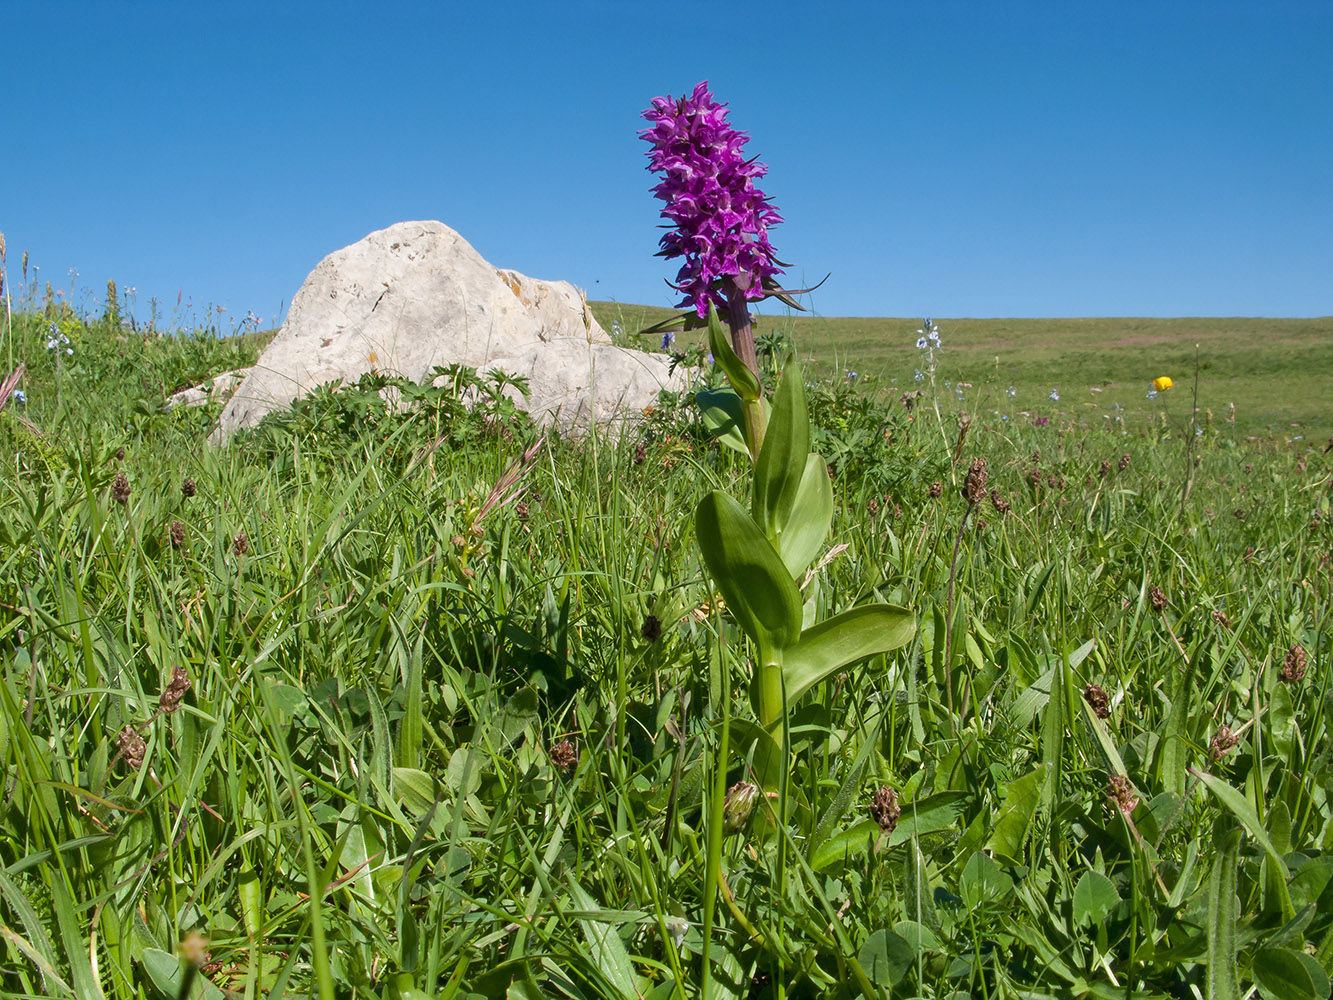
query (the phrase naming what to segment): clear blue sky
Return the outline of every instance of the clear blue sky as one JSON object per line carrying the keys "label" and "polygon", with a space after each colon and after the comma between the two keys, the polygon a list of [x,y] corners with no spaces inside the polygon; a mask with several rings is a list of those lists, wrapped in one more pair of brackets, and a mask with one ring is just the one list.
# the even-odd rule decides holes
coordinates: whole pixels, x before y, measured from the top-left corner
{"label": "clear blue sky", "polygon": [[0,155],[0,230],[7,236],[11,284],[24,248],[58,289],[78,270],[75,299],[102,294],[107,277],[136,288],[140,316],[155,295],[169,314],[177,299],[272,318],[323,256],[397,220],[437,218],[458,230],[490,261],[537,277],[569,279],[595,297],[669,305],[675,265],[654,257],[659,221],[637,117],[652,98],[707,80],[771,171],[762,185],[788,221],[771,232],[792,286],[832,274],[811,303],[823,315],[956,316],[1221,315],[1311,316],[1333,314],[1333,1],[1084,2],[646,3],[629,0],[483,3],[79,2],[0,0],[4,148]]}

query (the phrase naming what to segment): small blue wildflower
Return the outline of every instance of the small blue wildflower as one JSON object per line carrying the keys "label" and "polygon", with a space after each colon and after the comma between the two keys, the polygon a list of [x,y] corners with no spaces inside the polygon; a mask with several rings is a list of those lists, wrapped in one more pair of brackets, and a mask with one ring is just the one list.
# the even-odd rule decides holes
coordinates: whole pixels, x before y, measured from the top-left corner
{"label": "small blue wildflower", "polygon": [[1157,397],[1158,393],[1157,389],[1150,389],[1145,397],[1149,400],[1153,400]]}
{"label": "small blue wildflower", "polygon": [[848,371],[846,374],[846,378],[849,380],[853,380],[858,377],[858,373],[855,371]]}
{"label": "small blue wildflower", "polygon": [[1049,395],[1049,399],[1053,401],[1059,401],[1060,397],[1058,389],[1052,389]]}
{"label": "small blue wildflower", "polygon": [[924,376],[923,372],[918,369],[914,369],[914,382],[920,383],[924,380]]}
{"label": "small blue wildflower", "polygon": [[12,397],[17,404],[26,405],[26,395],[24,391],[20,389],[15,389],[12,394]]}
{"label": "small blue wildflower", "polygon": [[714,364],[714,356],[710,351],[706,356],[705,361],[710,365]]}
{"label": "small blue wildflower", "polygon": [[923,337],[918,338],[916,342],[916,347],[921,350],[925,350],[928,346],[927,338]]}
{"label": "small blue wildflower", "polygon": [[676,338],[674,332],[668,331],[662,335],[661,346],[661,350],[667,350],[674,342]]}

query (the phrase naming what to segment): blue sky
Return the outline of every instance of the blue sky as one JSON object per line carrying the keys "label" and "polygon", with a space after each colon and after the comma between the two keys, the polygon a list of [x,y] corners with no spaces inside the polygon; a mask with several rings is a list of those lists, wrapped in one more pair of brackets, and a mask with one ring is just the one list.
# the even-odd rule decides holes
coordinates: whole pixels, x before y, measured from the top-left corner
{"label": "blue sky", "polygon": [[822,315],[954,316],[1225,315],[1313,316],[1333,311],[1333,2],[919,2],[737,4],[678,2],[338,3],[0,2],[5,148],[0,155],[0,230],[7,236],[11,287],[24,249],[52,282],[88,307],[110,278],[135,289],[141,318],[153,297],[169,318],[179,293],[198,315],[209,304],[270,321],[324,255],[399,220],[436,218],[457,229],[491,262],[543,278],[567,278],[596,298],[669,305],[675,265],[654,257],[660,224],[637,117],[654,95],[679,94],[706,78],[770,170],[762,185],[788,221],[771,232],[793,287],[832,275],[809,303]]}

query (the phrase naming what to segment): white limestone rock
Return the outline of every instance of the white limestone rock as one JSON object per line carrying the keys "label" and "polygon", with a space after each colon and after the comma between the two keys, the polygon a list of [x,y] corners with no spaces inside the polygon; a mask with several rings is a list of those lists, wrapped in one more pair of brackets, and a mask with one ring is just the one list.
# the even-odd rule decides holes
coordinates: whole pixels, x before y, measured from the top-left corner
{"label": "white limestone rock", "polygon": [[459,363],[482,370],[491,367],[530,378],[531,398],[524,406],[542,423],[553,423],[566,433],[585,430],[590,418],[599,425],[634,415],[655,401],[661,388],[682,389],[684,374],[670,375],[668,357],[616,347],[592,316],[582,295],[568,282],[546,282],[491,265],[455,231],[436,221],[398,223],[328,256],[313,270],[294,298],[285,324],[224,408],[213,440],[222,442],[319,385],[338,379],[350,384],[372,369],[423,381],[435,367]]}

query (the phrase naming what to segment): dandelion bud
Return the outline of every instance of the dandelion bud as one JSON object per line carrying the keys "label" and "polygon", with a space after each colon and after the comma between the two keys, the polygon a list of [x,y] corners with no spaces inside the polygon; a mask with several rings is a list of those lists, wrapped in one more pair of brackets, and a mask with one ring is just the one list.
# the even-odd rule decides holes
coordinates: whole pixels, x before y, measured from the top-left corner
{"label": "dandelion bud", "polygon": [[159,711],[163,714],[172,714],[178,709],[191,684],[187,671],[182,667],[173,667],[169,684],[162,692],[159,699]]}
{"label": "dandelion bud", "polygon": [[564,773],[568,773],[578,762],[578,752],[576,744],[567,739],[554,744],[550,751],[550,758],[552,765]]}
{"label": "dandelion bud", "polygon": [[1083,697],[1095,715],[1099,718],[1107,718],[1110,713],[1110,707],[1109,698],[1105,690],[1097,684],[1089,683],[1084,687]]}
{"label": "dandelion bud", "polygon": [[723,810],[723,824],[724,834],[729,835],[741,832],[747,825],[752,815],[759,790],[755,784],[741,780],[731,787],[726,794]]}
{"label": "dandelion bud", "polygon": [[871,817],[885,834],[891,833],[897,826],[901,812],[897,794],[890,786],[884,785],[877,790],[871,802],[870,811]]}

